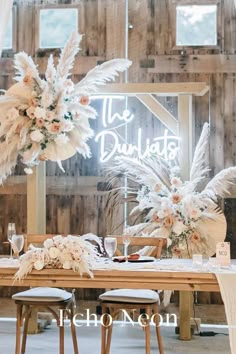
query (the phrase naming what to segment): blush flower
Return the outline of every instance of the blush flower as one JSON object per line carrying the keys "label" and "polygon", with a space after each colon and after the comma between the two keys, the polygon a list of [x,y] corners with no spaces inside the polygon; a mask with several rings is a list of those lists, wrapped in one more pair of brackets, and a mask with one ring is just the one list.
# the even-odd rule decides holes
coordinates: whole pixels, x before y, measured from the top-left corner
{"label": "blush flower", "polygon": [[172,248],[172,253],[177,256],[178,256],[178,257],[182,255],[182,251],[179,247],[175,246]]}
{"label": "blush flower", "polygon": [[179,177],[172,177],[171,180],[172,187],[173,185],[176,189],[177,188],[181,187],[183,183]]}
{"label": "blush flower", "polygon": [[39,143],[40,142],[44,139],[44,135],[38,130],[34,130],[34,131],[30,133],[30,137],[32,141]]}
{"label": "blush flower", "polygon": [[51,123],[49,127],[49,131],[53,133],[59,133],[61,131],[62,127],[62,123],[60,122],[55,122]]}
{"label": "blush flower", "polygon": [[87,105],[90,103],[90,99],[89,96],[82,96],[81,98],[80,96],[79,103],[82,105]]}
{"label": "blush flower", "polygon": [[200,235],[199,234],[196,230],[194,230],[189,237],[189,240],[193,243],[198,243],[201,239]]}
{"label": "blush flower", "polygon": [[182,199],[182,195],[181,195],[178,193],[174,193],[171,195],[171,199],[173,203],[174,204],[178,204]]}
{"label": "blush flower", "polygon": [[170,216],[166,216],[163,222],[163,226],[166,228],[171,228],[174,222],[174,220],[173,216],[169,215]]}
{"label": "blush flower", "polygon": [[156,185],[154,187],[154,191],[158,193],[160,192],[162,188],[162,184],[160,183],[156,183]]}

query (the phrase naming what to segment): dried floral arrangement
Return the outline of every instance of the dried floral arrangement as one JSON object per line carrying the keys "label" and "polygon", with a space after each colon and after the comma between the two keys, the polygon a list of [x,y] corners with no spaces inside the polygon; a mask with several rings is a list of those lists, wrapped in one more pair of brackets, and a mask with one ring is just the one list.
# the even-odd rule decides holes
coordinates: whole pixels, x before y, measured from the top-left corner
{"label": "dried floral arrangement", "polygon": [[[71,269],[81,275],[85,273],[92,277],[93,275],[91,270],[93,263],[99,258],[97,246],[102,249],[100,238],[92,234],[88,234],[83,236],[75,236],[69,235],[64,237],[60,235],[55,236],[44,241],[43,247],[41,248],[35,247],[31,244],[28,251],[20,257],[20,263],[19,268],[14,277],[17,281],[23,279],[34,269],[41,270],[44,268]],[[93,241],[97,244],[96,246],[89,241]]]}
{"label": "dried floral arrangement", "polygon": [[130,66],[131,62],[125,59],[114,59],[100,65],[89,71],[85,77],[78,83],[74,84],[69,77],[75,57],[79,50],[79,46],[82,36],[74,32],[61,52],[57,67],[55,67],[53,57],[49,57],[44,79],[40,77],[37,67],[30,56],[23,52],[15,54],[16,83],[0,97],[0,151],[1,155],[0,166],[0,183],[11,173],[16,165],[18,156],[26,166],[25,173],[32,173],[31,166],[38,164],[40,160],[47,160],[56,161],[62,169],[61,161],[70,158],[77,152],[86,157],[90,157],[90,151],[86,141],[94,134],[88,120],[96,118],[96,112],[90,105],[89,95],[96,91],[97,86],[112,80],[121,72],[125,70]]}
{"label": "dried floral arrangement", "polygon": [[184,257],[191,257],[194,252],[212,256],[215,252],[216,244],[224,240],[226,233],[226,221],[224,215],[217,205],[217,197],[224,197],[228,194],[229,189],[236,177],[236,167],[231,167],[223,170],[208,182],[207,176],[209,169],[208,163],[209,125],[205,122],[200,138],[196,147],[191,168],[189,181],[182,181],[179,175],[180,170],[178,164],[172,165],[156,155],[151,157],[142,159],[119,156],[110,170],[110,181],[114,188],[109,201],[109,208],[116,206],[121,201],[118,197],[119,188],[115,188],[121,176],[125,176],[129,180],[136,183],[137,187],[128,188],[127,193],[129,202],[133,197],[138,205],[131,210],[131,215],[138,217],[145,215],[144,222],[127,228],[126,233],[132,235],[143,235],[153,237],[163,237],[168,239],[169,249],[173,256]]}

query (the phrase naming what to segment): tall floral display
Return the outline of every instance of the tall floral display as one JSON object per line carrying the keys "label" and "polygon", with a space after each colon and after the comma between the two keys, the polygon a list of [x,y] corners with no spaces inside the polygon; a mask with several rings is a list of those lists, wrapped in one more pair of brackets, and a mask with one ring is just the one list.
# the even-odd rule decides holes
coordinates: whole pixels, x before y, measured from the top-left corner
{"label": "tall floral display", "polygon": [[[230,186],[235,179],[236,175],[236,167],[231,167],[219,172],[209,183],[207,176],[209,169],[208,162],[209,126],[206,122],[203,127],[202,133],[196,148],[190,172],[190,181],[182,181],[180,175],[180,170],[178,165],[171,166],[168,162],[157,156],[142,159],[117,156],[115,164],[112,169],[112,180],[115,184],[117,180],[114,175],[120,178],[121,175],[138,184],[138,188],[133,187],[128,189],[128,196],[135,195],[135,200],[137,204],[131,212],[131,215],[140,217],[144,215],[144,222],[132,226],[126,229],[126,233],[133,235],[143,235],[153,237],[163,237],[167,239],[170,250],[174,256],[188,257],[195,253],[201,253],[207,255],[213,255],[215,252],[216,243],[224,240],[226,233],[226,223],[224,215],[217,205],[217,197],[224,197],[228,194]],[[117,194],[115,198],[111,197],[110,202],[117,201]]]}
{"label": "tall floral display", "polygon": [[18,157],[26,166],[25,172],[30,172],[29,167],[38,164],[40,160],[47,160],[56,161],[62,169],[61,161],[70,158],[77,152],[86,157],[90,157],[90,151],[87,142],[93,133],[88,120],[96,118],[96,112],[90,105],[89,95],[96,91],[97,86],[103,84],[115,78],[118,73],[124,71],[130,66],[131,62],[125,59],[114,59],[94,68],[78,83],[74,84],[69,77],[74,61],[75,56],[79,50],[79,45],[82,36],[74,32],[61,53],[57,67],[55,67],[53,57],[50,55],[44,79],[40,77],[38,70],[31,57],[23,52],[16,54],[15,59],[16,77],[17,83],[10,87],[0,99],[0,150],[1,154],[0,163],[0,179],[1,183],[11,173],[16,165]]}

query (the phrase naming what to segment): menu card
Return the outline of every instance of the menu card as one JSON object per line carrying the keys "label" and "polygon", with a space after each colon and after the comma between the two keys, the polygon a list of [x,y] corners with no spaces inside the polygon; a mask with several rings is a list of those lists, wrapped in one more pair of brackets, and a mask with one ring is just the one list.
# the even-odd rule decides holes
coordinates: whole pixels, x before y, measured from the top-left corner
{"label": "menu card", "polygon": [[216,257],[218,265],[225,267],[229,267],[231,263],[230,258],[230,243],[228,242],[218,242],[216,246]]}

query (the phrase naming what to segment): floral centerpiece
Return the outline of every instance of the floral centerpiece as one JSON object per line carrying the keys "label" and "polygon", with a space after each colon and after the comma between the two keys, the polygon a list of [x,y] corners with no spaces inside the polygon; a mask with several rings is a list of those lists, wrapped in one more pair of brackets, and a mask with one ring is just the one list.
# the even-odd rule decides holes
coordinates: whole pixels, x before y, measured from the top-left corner
{"label": "floral centerpiece", "polygon": [[85,273],[92,277],[93,275],[91,269],[93,264],[97,259],[99,257],[96,245],[93,244],[89,241],[95,241],[99,246],[102,249],[101,241],[97,236],[90,234],[82,236],[75,236],[69,235],[65,237],[58,235],[45,240],[42,248],[34,247],[31,244],[28,251],[20,257],[20,264],[19,269],[16,273],[14,278],[19,281],[28,275],[33,269],[40,270],[44,268],[71,269],[81,275]]}
{"label": "floral centerpiece", "polygon": [[[174,256],[183,257],[191,257],[193,253],[201,253],[207,255],[214,255],[217,242],[224,241],[226,233],[226,223],[224,215],[217,205],[217,197],[224,197],[228,192],[230,186],[236,177],[236,167],[230,167],[220,172],[210,181],[206,178],[209,170],[208,161],[208,151],[209,125],[205,123],[202,133],[196,148],[191,168],[189,181],[182,181],[179,174],[179,167],[176,163],[173,167],[166,161],[157,156],[142,159],[125,157],[117,157],[115,165],[111,169],[112,176],[111,180],[117,182],[114,174],[120,177],[121,175],[136,183],[141,187],[137,189],[133,187],[128,189],[128,196],[134,195],[137,205],[131,210],[131,215],[136,216],[145,215],[144,222],[127,228],[126,233],[133,235],[142,235],[153,237],[163,237],[168,239],[169,249]],[[117,202],[117,194],[115,198],[111,198],[110,203]]]}
{"label": "floral centerpiece", "polygon": [[15,54],[16,83],[0,97],[0,149],[1,153],[0,168],[0,182],[4,180],[12,171],[16,165],[18,156],[26,166],[25,173],[32,173],[29,167],[38,164],[40,160],[47,160],[56,161],[62,169],[61,161],[69,158],[77,152],[86,157],[90,157],[90,151],[86,141],[93,135],[93,131],[90,127],[89,118],[96,118],[96,112],[90,105],[89,95],[96,91],[97,85],[104,84],[129,67],[131,62],[125,59],[114,59],[104,63],[89,71],[85,77],[78,83],[74,84],[69,77],[75,57],[79,50],[79,46],[82,36],[75,32],[73,32],[61,54],[56,68],[52,57],[50,55],[44,79],[40,77],[37,67],[30,56],[23,52]]}

